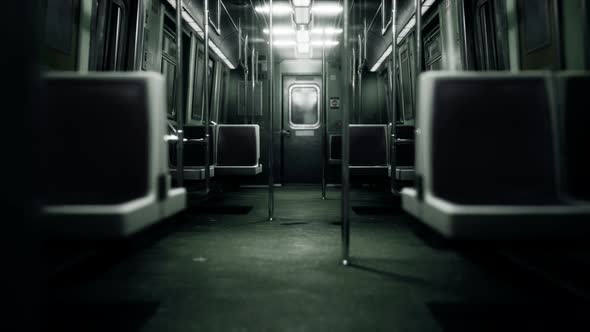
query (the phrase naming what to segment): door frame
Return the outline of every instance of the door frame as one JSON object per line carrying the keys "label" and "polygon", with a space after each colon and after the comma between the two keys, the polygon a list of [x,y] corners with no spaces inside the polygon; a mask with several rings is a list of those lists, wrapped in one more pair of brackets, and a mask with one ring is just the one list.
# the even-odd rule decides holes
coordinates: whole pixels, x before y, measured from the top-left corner
{"label": "door frame", "polygon": [[[325,103],[321,100],[322,90],[326,88],[321,85],[321,79],[322,75],[321,72],[294,72],[286,71],[280,73],[280,91],[279,95],[280,119],[280,163],[280,181],[282,185],[286,185],[288,183],[285,174],[286,163],[285,158],[286,143],[285,136],[282,134],[284,130],[320,130],[327,124],[322,122],[322,112],[326,111]],[[289,111],[286,110],[284,96],[284,82],[286,77],[296,77],[299,76],[303,76],[313,78],[308,80],[301,80],[301,85],[313,85],[319,88],[318,91],[318,104],[319,110],[318,125],[314,127],[303,128],[285,128],[285,116],[289,116]],[[314,79],[320,78],[320,84],[314,82]],[[325,121],[328,122],[328,113],[326,113]],[[322,157],[320,151],[320,158]]]}

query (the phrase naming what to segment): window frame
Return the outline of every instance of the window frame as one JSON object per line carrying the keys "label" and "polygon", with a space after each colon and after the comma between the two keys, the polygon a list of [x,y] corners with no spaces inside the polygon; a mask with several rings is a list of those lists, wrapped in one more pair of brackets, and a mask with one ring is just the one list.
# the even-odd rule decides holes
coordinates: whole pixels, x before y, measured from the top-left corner
{"label": "window frame", "polygon": [[[164,70],[164,62],[168,62],[168,65],[174,68],[174,77],[172,89],[172,95],[171,100],[167,100],[168,103],[166,112],[168,119],[174,120],[176,116],[176,102],[175,104],[177,90],[177,86],[176,67],[178,64],[174,55],[169,53],[165,52],[164,45],[165,45],[164,41],[167,35],[172,41],[175,48],[176,46],[176,36],[168,27],[164,26],[162,33],[161,61],[161,68],[160,72],[164,75],[166,82],[166,89],[168,89],[168,78]],[[175,52],[178,52],[177,48]]]}
{"label": "window frame", "polygon": [[[292,129],[316,129],[320,127],[321,123],[321,104],[320,97],[321,93],[320,86],[314,83],[295,83],[289,86],[288,95],[288,117],[289,127]],[[317,121],[312,124],[297,124],[292,122],[292,114],[293,116],[292,107],[292,91],[297,88],[312,88],[316,90],[317,96],[317,101],[316,105],[317,113]]]}

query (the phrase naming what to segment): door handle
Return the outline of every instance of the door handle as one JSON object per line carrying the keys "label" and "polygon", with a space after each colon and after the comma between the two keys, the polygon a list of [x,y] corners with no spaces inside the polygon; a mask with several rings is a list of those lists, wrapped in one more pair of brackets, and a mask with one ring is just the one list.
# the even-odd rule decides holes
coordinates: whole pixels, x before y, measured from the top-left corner
{"label": "door handle", "polygon": [[283,136],[290,137],[291,135],[291,134],[290,130],[281,130],[281,135]]}

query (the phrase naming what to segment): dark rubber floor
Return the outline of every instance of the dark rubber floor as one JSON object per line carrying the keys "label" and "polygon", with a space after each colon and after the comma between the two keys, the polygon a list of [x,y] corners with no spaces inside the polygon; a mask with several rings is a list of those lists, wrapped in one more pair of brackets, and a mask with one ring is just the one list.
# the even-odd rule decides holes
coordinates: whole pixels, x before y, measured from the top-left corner
{"label": "dark rubber floor", "polygon": [[195,207],[135,240],[133,246],[97,263],[90,271],[61,277],[50,283],[47,312],[50,330],[61,331],[558,331],[589,330],[588,307],[565,292],[475,248],[452,248],[400,210],[398,203],[389,195],[359,189],[352,193],[351,266],[345,267],[340,264],[339,192],[329,191],[328,200],[321,201],[318,188],[284,188],[276,191],[276,221],[267,222],[267,198],[265,189],[250,189],[221,195],[211,200],[206,207]]}

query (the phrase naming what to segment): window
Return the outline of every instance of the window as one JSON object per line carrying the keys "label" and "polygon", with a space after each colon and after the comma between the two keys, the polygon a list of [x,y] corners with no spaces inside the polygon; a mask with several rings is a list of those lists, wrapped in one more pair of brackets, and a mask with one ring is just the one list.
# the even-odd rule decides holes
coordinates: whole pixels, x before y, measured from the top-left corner
{"label": "window", "polygon": [[476,49],[478,69],[483,71],[488,70],[497,70],[498,68],[496,50],[496,40],[494,18],[494,10],[491,1],[481,1],[477,3],[476,12],[476,27],[475,31],[476,37]]}
{"label": "window", "polygon": [[410,49],[408,46],[408,41],[411,39],[407,39],[404,43],[400,49],[400,70],[401,86],[402,100],[404,120],[410,120],[414,118],[413,105],[413,84],[411,68],[413,64],[413,57],[410,53]]}
{"label": "window", "polygon": [[221,0],[206,0],[209,1],[209,21],[210,21],[214,31],[218,34],[220,34],[221,10]]}
{"label": "window", "polygon": [[209,102],[208,109],[209,113],[211,113],[211,107],[213,99],[213,91],[214,91],[213,87],[215,82],[214,78],[215,68],[215,63],[213,59],[209,57],[208,67],[207,65],[208,75],[208,90],[209,88],[208,95],[209,96],[208,101]]}
{"label": "window", "polygon": [[[197,53],[196,62],[194,75],[195,79],[193,98],[193,105],[191,119],[195,121],[202,121],[204,108],[203,105],[203,96],[204,80],[205,78],[203,74],[204,56],[204,51],[202,46],[199,46]],[[207,71],[208,83],[209,103],[208,108],[210,113],[213,98],[214,72],[214,61],[210,57],[208,64]]]}
{"label": "window", "polygon": [[438,25],[435,30],[431,33],[426,36],[425,41],[425,50],[426,70],[440,70],[442,67],[442,59],[441,40]]}
{"label": "window", "polygon": [[292,129],[314,129],[319,127],[320,123],[320,110],[319,97],[320,91],[319,86],[312,84],[292,84],[289,89],[289,124]]}
{"label": "window", "polygon": [[524,26],[524,44],[526,52],[532,52],[536,50],[550,46],[551,42],[550,24],[549,15],[549,5],[547,1],[543,0],[544,1],[520,1],[522,8],[522,18]]}
{"label": "window", "polygon": [[123,31],[125,23],[124,16],[125,18],[125,9],[124,4],[113,0],[110,4],[108,21],[107,40],[107,45],[105,57],[105,69],[110,70],[118,70],[124,68],[123,64],[124,60],[123,56],[124,42],[124,31]]}
{"label": "window", "polygon": [[176,67],[177,65],[176,60],[177,52],[175,35],[170,30],[166,28],[163,35],[162,52],[162,73],[166,80],[167,102],[167,114],[169,118],[174,118],[176,114],[175,106],[176,86]]}
{"label": "window", "polygon": [[390,0],[382,0],[382,4],[381,8],[382,14],[382,34],[385,34],[386,31],[391,24],[392,22],[392,1]]}
{"label": "window", "polygon": [[191,118],[196,121],[201,121],[202,117],[202,102],[203,80],[203,72],[204,56],[202,46],[198,48],[194,72],[195,81],[193,95],[193,104]]}
{"label": "window", "polygon": [[221,114],[220,118],[225,119],[226,114],[225,100],[228,74],[227,70],[224,69],[222,72],[221,82],[220,82],[219,103],[219,113]]}
{"label": "window", "polygon": [[92,33],[90,50],[89,67],[91,70],[104,71],[119,71],[127,69],[127,47],[129,16],[128,0],[100,0],[94,2],[92,24]]}

